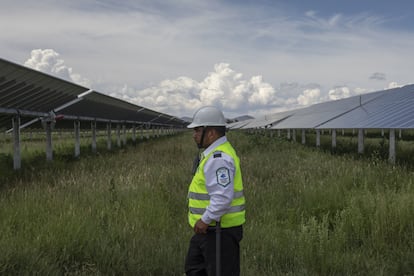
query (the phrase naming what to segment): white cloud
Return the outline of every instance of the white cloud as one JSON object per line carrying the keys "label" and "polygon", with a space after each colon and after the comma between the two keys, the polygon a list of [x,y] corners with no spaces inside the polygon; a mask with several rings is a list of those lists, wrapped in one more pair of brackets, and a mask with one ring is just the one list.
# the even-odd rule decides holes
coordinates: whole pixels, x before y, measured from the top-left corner
{"label": "white cloud", "polygon": [[73,82],[86,87],[89,88],[91,87],[91,81],[82,77],[78,74],[73,72],[72,68],[67,66],[64,61],[56,51],[52,49],[35,49],[31,51],[31,57],[23,64],[26,66],[39,71],[64,79],[68,81]]}
{"label": "white cloud", "polygon": [[306,106],[320,102],[321,98],[321,92],[319,88],[315,88],[313,89],[306,89],[304,90],[302,95],[300,95],[297,99],[297,101],[299,105]]}
{"label": "white cloud", "polygon": [[235,71],[226,63],[219,63],[214,66],[214,71],[211,72],[200,82],[187,77],[181,77],[171,80],[164,80],[158,85],[142,90],[138,90],[125,86],[118,92],[112,93],[112,96],[122,97],[134,103],[167,113],[173,113],[178,116],[191,115],[198,108],[205,105],[215,105],[220,107],[227,112],[233,114],[253,114],[259,109],[265,109],[270,106],[283,102],[283,99],[278,98],[275,90],[270,84],[265,82],[261,76],[254,76],[249,79],[244,78],[242,74]]}
{"label": "white cloud", "polygon": [[342,87],[337,87],[330,90],[329,89],[328,95],[328,99],[331,100],[336,100],[346,98],[354,95],[354,94],[350,89],[349,87],[344,86]]}
{"label": "white cloud", "polygon": [[391,89],[401,87],[404,85],[401,85],[396,82],[391,82],[387,85],[389,86],[384,89]]}
{"label": "white cloud", "polygon": [[312,10],[308,10],[310,11],[306,11],[305,14],[308,18],[309,17],[314,18],[316,16],[316,12]]}
{"label": "white cloud", "polygon": [[346,86],[340,86],[333,88],[328,91],[328,96],[325,98],[320,100],[321,102],[324,101],[328,101],[342,99],[354,96],[373,92],[383,90],[391,89],[401,87],[405,85],[401,85],[396,82],[390,82],[387,87],[385,87],[382,89],[373,89],[361,88],[359,87],[353,88]]}
{"label": "white cloud", "polygon": [[263,77],[261,76],[255,76],[250,79],[251,86],[252,88],[252,92],[249,98],[249,103],[254,106],[267,105],[273,105],[277,103],[277,96],[275,91],[271,85],[267,83],[263,82]]}

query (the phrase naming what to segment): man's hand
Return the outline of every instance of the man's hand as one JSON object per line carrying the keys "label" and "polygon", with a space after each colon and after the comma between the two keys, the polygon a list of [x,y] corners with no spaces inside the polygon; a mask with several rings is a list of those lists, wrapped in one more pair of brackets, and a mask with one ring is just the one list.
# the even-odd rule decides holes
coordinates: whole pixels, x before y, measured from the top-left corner
{"label": "man's hand", "polygon": [[204,223],[200,218],[196,223],[194,227],[194,232],[197,234],[206,234],[207,232],[208,224]]}

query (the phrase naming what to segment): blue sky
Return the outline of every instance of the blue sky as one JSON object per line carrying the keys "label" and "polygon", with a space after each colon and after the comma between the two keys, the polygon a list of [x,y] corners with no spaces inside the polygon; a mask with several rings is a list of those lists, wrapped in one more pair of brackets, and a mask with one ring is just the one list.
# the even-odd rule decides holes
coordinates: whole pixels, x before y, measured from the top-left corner
{"label": "blue sky", "polygon": [[224,1],[216,0],[143,0],[109,1],[3,0],[0,12],[1,57],[86,86],[107,94],[159,111],[178,116],[191,116],[198,107],[211,104],[220,106],[228,117],[246,114],[258,116],[301,107],[312,104],[413,83],[414,5],[412,1],[383,1],[285,0]]}

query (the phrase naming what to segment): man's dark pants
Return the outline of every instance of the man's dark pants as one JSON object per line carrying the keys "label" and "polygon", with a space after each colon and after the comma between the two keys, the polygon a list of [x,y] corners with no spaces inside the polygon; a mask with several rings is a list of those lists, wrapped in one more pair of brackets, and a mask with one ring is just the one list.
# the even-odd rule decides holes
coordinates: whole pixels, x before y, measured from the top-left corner
{"label": "man's dark pants", "polygon": [[[195,234],[191,240],[185,264],[185,271],[188,276],[201,276],[205,275],[212,276],[216,275],[216,236],[215,227],[209,227],[207,233],[208,234]],[[221,228],[221,275],[225,276],[240,275],[240,254],[239,243],[243,236],[243,230],[241,225],[236,227],[226,228]]]}

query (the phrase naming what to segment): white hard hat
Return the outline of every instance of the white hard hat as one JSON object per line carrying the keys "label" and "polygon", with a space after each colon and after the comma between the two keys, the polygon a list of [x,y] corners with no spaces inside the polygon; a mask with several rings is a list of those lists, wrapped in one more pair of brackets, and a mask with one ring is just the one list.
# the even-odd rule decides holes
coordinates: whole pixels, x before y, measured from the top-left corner
{"label": "white hard hat", "polygon": [[192,123],[187,126],[187,128],[194,128],[204,126],[226,126],[226,121],[223,114],[221,110],[216,107],[212,106],[207,106],[200,108],[194,115]]}

